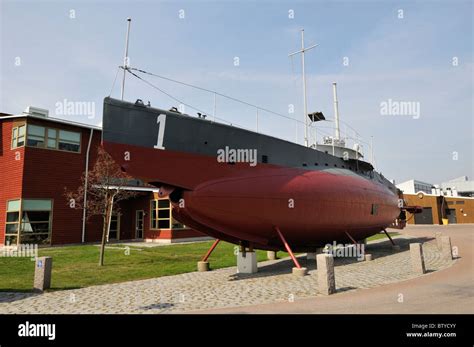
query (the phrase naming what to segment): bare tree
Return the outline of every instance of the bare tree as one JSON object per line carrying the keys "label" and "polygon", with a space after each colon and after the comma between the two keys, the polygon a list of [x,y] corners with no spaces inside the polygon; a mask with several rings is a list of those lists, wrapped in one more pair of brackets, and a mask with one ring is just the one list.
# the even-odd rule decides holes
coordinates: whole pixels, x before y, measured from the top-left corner
{"label": "bare tree", "polygon": [[[81,178],[81,185],[74,191],[69,191],[65,187],[65,195],[71,208],[82,209],[86,208],[86,217],[88,220],[91,216],[100,215],[103,217],[103,226],[99,262],[100,267],[104,265],[104,259],[105,245],[108,241],[108,236],[110,229],[110,225],[112,214],[119,211],[119,202],[135,196],[137,192],[126,190],[127,184],[133,178],[123,172],[118,165],[108,153],[101,147],[99,147],[96,161],[92,169],[88,172],[84,172]],[[87,192],[87,199],[84,205],[84,196]]]}

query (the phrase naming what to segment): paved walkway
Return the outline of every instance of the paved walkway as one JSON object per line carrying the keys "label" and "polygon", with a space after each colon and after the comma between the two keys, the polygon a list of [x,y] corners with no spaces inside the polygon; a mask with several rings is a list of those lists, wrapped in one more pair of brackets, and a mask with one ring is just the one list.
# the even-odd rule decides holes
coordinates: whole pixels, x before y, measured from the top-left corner
{"label": "paved walkway", "polygon": [[[396,240],[401,246],[401,251],[393,252],[388,241],[378,242],[368,246],[366,252],[374,255],[375,260],[368,262],[358,262],[354,259],[347,259],[336,258],[336,283],[339,293],[328,297],[318,295],[315,261],[308,261],[302,256],[301,263],[309,268],[309,275],[301,278],[291,275],[292,262],[288,259],[259,263],[259,273],[251,275],[237,274],[234,267],[203,273],[196,272],[172,276],[114,284],[95,286],[73,290],[49,292],[41,295],[28,293],[0,293],[0,313],[167,313],[202,312],[320,312],[321,303],[332,299],[359,293],[371,301],[371,294],[365,288],[385,287],[390,288],[389,284],[412,279],[419,277],[411,272],[408,247],[410,242],[424,242],[424,250],[426,266],[429,274],[420,277],[421,280],[449,270],[440,271],[460,261],[444,261],[436,247],[432,229],[426,233],[420,233],[410,228],[411,232]],[[357,312],[357,306],[349,296],[342,304],[342,312]],[[390,300],[397,302],[399,292],[395,292]],[[472,295],[463,291],[460,295],[466,295],[472,301]]]}
{"label": "paved walkway", "polygon": [[404,236],[417,237],[421,239],[433,237],[435,231],[440,231],[451,237],[453,247],[457,247],[459,252],[459,258],[453,262],[453,266],[401,282],[383,285],[369,289],[350,291],[324,297],[320,296],[298,300],[292,303],[275,303],[271,305],[262,304],[244,307],[201,311],[201,313],[298,313],[306,314],[317,313],[361,313],[365,314],[374,313],[436,314],[463,313],[474,314],[474,225],[460,224],[447,226],[415,226],[407,227],[403,232]]}

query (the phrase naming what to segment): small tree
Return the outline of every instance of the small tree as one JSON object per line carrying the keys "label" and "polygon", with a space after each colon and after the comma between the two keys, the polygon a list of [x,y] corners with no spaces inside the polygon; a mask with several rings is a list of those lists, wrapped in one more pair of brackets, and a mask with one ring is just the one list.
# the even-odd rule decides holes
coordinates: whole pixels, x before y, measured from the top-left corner
{"label": "small tree", "polygon": [[[118,213],[119,209],[118,203],[123,200],[136,196],[136,192],[125,189],[128,182],[133,178],[124,173],[110,155],[101,147],[99,147],[96,161],[92,169],[88,172],[84,172],[81,178],[81,185],[74,191],[69,191],[65,187],[65,194],[71,208],[82,209],[86,208],[86,220],[92,216],[100,214],[103,218],[103,226],[99,262],[100,267],[104,265],[104,259],[105,245],[108,241],[108,236],[110,229],[111,218],[114,211]],[[84,193],[87,192],[87,199],[84,205]]]}

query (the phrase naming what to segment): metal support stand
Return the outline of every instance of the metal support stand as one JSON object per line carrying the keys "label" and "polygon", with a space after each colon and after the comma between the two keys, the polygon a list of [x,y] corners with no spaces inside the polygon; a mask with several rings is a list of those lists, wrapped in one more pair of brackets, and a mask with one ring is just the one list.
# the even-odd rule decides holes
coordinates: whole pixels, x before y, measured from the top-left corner
{"label": "metal support stand", "polygon": [[216,239],[206,254],[202,259],[202,260],[197,263],[197,268],[199,272],[205,272],[210,270],[210,266],[208,260],[208,259],[215,248],[220,241],[219,239]]}
{"label": "metal support stand", "polygon": [[293,261],[295,265],[298,269],[301,269],[301,267],[298,261],[294,255],[289,245],[280,231],[278,227],[274,227],[275,231],[277,232],[285,247],[290,256]]}
{"label": "metal support stand", "polygon": [[[345,233],[352,242],[355,248],[356,252],[358,252],[358,247],[361,247],[357,241],[346,231]],[[365,246],[362,246],[362,252],[365,253]],[[365,255],[364,258],[365,260]]]}
{"label": "metal support stand", "polygon": [[355,240],[346,230],[345,234],[347,235],[354,245],[357,245],[358,244],[356,240],[355,242]]}
{"label": "metal support stand", "polygon": [[393,240],[385,229],[383,229],[383,231],[390,241],[392,245],[392,246],[396,246],[396,245]]}
{"label": "metal support stand", "polygon": [[213,251],[216,247],[220,241],[220,239],[216,239],[206,254],[202,259],[201,261],[204,262],[206,262]]}

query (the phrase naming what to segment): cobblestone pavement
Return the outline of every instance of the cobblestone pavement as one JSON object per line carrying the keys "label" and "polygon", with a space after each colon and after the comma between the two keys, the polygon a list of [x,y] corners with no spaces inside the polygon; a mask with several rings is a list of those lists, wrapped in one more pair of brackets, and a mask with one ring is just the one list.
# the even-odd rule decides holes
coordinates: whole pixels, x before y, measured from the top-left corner
{"label": "cobblestone pavement", "polygon": [[[0,313],[146,313],[177,313],[228,307],[233,307],[289,301],[317,296],[317,277],[315,261],[306,260],[304,256],[300,256],[301,263],[309,269],[309,276],[298,277],[291,274],[293,263],[288,259],[260,262],[258,274],[236,274],[236,267],[221,269],[203,273],[195,272],[172,276],[115,284],[103,285],[71,290],[48,292],[44,294],[20,293],[0,293]],[[409,242],[424,242],[425,263],[428,272],[437,271],[452,265],[454,261],[444,261],[436,246],[436,240],[424,238],[420,240],[404,237],[396,240],[401,247],[400,251],[394,252],[387,241],[372,243],[367,246],[366,253],[371,253],[375,259],[369,262],[361,262],[348,258],[335,258],[336,287],[338,291],[344,291],[374,287],[417,277],[411,270],[409,254]]]}

